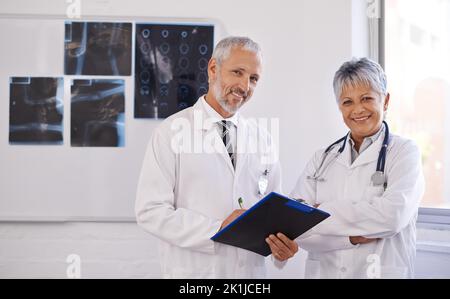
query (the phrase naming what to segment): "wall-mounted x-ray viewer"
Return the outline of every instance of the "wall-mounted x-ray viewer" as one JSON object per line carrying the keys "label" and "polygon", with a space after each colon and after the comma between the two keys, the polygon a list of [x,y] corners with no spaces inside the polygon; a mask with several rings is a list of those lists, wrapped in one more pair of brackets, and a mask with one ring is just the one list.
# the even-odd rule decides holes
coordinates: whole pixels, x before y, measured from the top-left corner
{"label": "wall-mounted x-ray viewer", "polygon": [[73,80],[71,84],[71,145],[78,147],[124,147],[124,126],[125,98],[124,93],[125,89],[124,80],[116,79],[97,79],[95,80]]}
{"label": "wall-mounted x-ray viewer", "polygon": [[[152,128],[160,121],[134,119],[133,97],[134,93],[134,71],[132,66],[130,76],[76,75],[64,75],[65,56],[65,22],[109,22],[132,23],[132,39],[136,28],[136,23],[159,24],[214,24],[214,43],[227,35],[226,27],[220,20],[195,18],[122,17],[116,16],[87,18],[82,20],[68,19],[65,15],[60,17],[45,15],[21,15],[15,16],[0,17],[0,32],[6,41],[15,41],[2,43],[0,59],[0,95],[3,105],[0,111],[5,112],[0,121],[0,153],[1,158],[0,178],[0,219],[62,220],[73,219],[122,219],[132,219],[134,215],[132,199],[129,195],[136,191],[136,174],[142,158],[142,151],[152,133]],[[64,83],[58,91],[58,99],[64,99],[64,127],[59,134],[58,140],[65,140],[63,145],[38,146],[32,145],[25,148],[9,144],[10,123],[8,119],[10,106],[10,79],[12,77],[31,77],[29,85],[34,86],[32,79],[36,77],[64,77]],[[133,109],[124,114],[119,108],[109,109],[118,100],[114,100],[109,104],[102,100],[85,101],[75,101],[72,108],[71,88],[76,95],[92,95],[99,98],[105,98],[107,94],[101,91],[115,89],[123,84],[99,85],[92,81],[95,91],[87,84],[70,84],[76,79],[123,79],[124,96],[129,96],[126,109]],[[104,115],[111,115],[112,109],[117,116],[102,121],[99,111],[103,111]],[[33,140],[40,144],[41,138],[27,138],[28,143]],[[117,93],[119,99],[122,94],[119,87]],[[103,109],[95,105],[104,102]],[[59,90],[64,91],[64,95],[59,96]],[[21,59],[10,59],[19,55]],[[45,194],[38,198],[35,194]],[[91,147],[99,144],[104,147]],[[183,54],[187,48],[182,47]],[[125,133],[123,124],[127,125]],[[132,40],[131,47],[136,44]],[[134,63],[134,57],[129,63]],[[62,105],[60,111],[62,116]]]}
{"label": "wall-mounted x-ray viewer", "polygon": [[10,87],[10,108],[9,141],[10,144],[63,144],[63,78],[39,77],[10,77],[9,83]]}
{"label": "wall-mounted x-ray viewer", "polygon": [[199,97],[207,92],[208,86],[207,66],[213,50],[214,42],[214,25],[182,24],[140,23],[136,23],[135,38],[135,106],[134,117],[139,118],[165,118],[194,104]]}
{"label": "wall-mounted x-ray viewer", "polygon": [[69,75],[95,75],[118,76],[127,76],[131,75],[132,32],[132,23],[108,22],[77,22],[65,21],[64,57],[64,74]]}

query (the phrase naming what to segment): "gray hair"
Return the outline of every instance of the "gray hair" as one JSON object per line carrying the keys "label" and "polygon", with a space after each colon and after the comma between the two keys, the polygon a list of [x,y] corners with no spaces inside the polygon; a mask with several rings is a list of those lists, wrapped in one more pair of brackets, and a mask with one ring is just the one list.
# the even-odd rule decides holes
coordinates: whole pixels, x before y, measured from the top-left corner
{"label": "gray hair", "polygon": [[256,53],[257,55],[261,55],[260,46],[254,41],[247,37],[230,36],[221,40],[216,46],[213,52],[212,56],[216,61],[217,65],[220,66],[224,60],[228,57],[232,49],[236,47],[242,48],[249,51]]}
{"label": "gray hair", "polygon": [[338,101],[344,89],[348,87],[367,86],[371,87],[375,91],[385,96],[387,95],[387,81],[385,72],[379,64],[367,58],[357,59],[355,58],[344,63],[335,74],[333,82],[334,93]]}

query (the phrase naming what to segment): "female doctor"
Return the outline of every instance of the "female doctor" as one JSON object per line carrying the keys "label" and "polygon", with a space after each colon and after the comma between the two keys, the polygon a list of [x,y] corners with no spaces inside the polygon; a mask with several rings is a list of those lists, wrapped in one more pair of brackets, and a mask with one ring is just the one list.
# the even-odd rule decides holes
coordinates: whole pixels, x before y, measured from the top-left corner
{"label": "female doctor", "polygon": [[419,203],[424,191],[424,182],[421,164],[421,155],[417,146],[413,141],[390,133],[388,124],[384,120],[389,105],[389,94],[386,88],[386,76],[380,65],[366,58],[345,62],[335,74],[333,85],[336,99],[344,121],[350,132],[327,148],[317,151],[307,165],[291,195],[328,212],[331,216],[313,229],[302,238],[297,240],[300,246],[308,252],[305,274],[306,278],[412,278],[414,272],[416,231],[415,225]]}

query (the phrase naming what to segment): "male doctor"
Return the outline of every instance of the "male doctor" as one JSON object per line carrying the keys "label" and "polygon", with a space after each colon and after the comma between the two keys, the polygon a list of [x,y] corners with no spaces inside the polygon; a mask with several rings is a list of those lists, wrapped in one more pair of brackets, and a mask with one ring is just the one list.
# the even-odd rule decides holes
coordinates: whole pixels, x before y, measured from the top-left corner
{"label": "male doctor", "polygon": [[[270,191],[281,191],[280,166],[268,133],[240,115],[238,111],[251,97],[261,75],[261,56],[259,46],[249,38],[230,37],[218,42],[208,66],[210,88],[207,94],[199,98],[195,105],[169,117],[154,131],[146,153],[138,186],[135,210],[138,224],[146,231],[158,237],[160,241],[159,251],[163,277],[168,278],[260,278],[265,276],[265,258],[256,254],[236,247],[213,242],[210,238],[222,228],[231,222]],[[281,234],[268,236],[266,241],[272,250],[276,264],[293,256],[298,251],[298,245]]]}

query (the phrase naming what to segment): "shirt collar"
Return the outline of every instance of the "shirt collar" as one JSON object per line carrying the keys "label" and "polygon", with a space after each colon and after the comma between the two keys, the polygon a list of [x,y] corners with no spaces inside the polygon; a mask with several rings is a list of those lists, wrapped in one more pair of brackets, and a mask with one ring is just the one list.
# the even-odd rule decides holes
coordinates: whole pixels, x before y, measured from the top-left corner
{"label": "shirt collar", "polygon": [[201,101],[204,109],[206,111],[207,117],[217,119],[217,121],[219,121],[224,120],[229,121],[235,125],[237,128],[239,121],[239,113],[237,112],[232,116],[228,118],[224,118],[206,102],[206,96],[203,96]]}
{"label": "shirt collar", "polygon": [[[384,125],[382,124],[379,130],[374,134],[370,136],[364,138],[364,139],[360,147],[359,153],[360,153],[365,149],[375,142],[380,136],[381,134],[384,130]],[[356,151],[355,147],[354,149],[355,144],[352,138],[351,137],[351,133],[349,136],[349,143],[351,144],[352,148],[352,149]]]}

